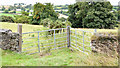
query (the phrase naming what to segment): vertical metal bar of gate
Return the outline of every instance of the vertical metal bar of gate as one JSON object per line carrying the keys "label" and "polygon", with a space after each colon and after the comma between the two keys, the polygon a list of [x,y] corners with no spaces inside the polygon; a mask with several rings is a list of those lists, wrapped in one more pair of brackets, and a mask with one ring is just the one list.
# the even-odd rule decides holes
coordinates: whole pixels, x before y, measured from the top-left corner
{"label": "vertical metal bar of gate", "polygon": [[77,46],[77,36],[76,31],[75,29],[75,33],[76,41],[76,48]]}
{"label": "vertical metal bar of gate", "polygon": [[54,31],[54,47],[56,50],[56,46],[55,35],[55,29]]}
{"label": "vertical metal bar of gate", "polygon": [[40,53],[40,46],[39,43],[40,45],[39,40],[39,31],[38,33],[38,50]]}
{"label": "vertical metal bar of gate", "polygon": [[96,34],[97,30],[97,29],[95,29],[94,31]]}
{"label": "vertical metal bar of gate", "polygon": [[83,32],[83,53],[84,51],[84,30]]}

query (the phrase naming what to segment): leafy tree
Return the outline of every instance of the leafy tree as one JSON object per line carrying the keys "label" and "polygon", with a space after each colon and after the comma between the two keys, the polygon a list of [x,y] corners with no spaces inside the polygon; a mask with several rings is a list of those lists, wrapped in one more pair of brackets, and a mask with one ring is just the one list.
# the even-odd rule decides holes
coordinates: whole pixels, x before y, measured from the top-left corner
{"label": "leafy tree", "polygon": [[85,2],[78,2],[73,5],[69,5],[69,11],[70,15],[68,19],[71,23],[72,21],[72,27],[77,28],[112,28],[116,27],[118,22],[117,23],[115,15],[110,11],[112,11],[112,7],[114,7],[109,3],[111,2],[91,2],[93,3]]}
{"label": "leafy tree", "polygon": [[57,19],[58,17],[57,13],[54,11],[53,6],[51,3],[46,3],[45,5],[40,3],[36,3],[34,6],[33,17],[34,22],[36,19],[37,23],[40,23],[42,19],[48,18],[52,18]]}

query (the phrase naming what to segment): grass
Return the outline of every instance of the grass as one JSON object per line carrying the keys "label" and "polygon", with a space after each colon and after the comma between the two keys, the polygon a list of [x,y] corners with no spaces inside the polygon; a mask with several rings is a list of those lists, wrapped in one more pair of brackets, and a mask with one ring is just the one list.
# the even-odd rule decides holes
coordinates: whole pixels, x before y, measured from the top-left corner
{"label": "grass", "polygon": [[21,13],[21,11],[16,11],[16,13]]}
{"label": "grass", "polygon": [[[27,24],[22,24],[22,29],[23,27],[22,31],[23,33],[26,32],[31,32],[36,31],[47,30],[49,28],[46,28],[40,25],[33,25],[35,26]],[[7,29],[11,29],[13,32],[17,32],[17,27],[19,23],[12,23],[4,22],[0,22],[1,28]]]}
{"label": "grass", "polygon": [[4,15],[5,16],[9,16],[14,17],[14,15],[12,14],[4,13],[0,13],[0,16]]}
{"label": "grass", "polygon": [[[111,33],[117,33],[118,32],[118,28],[114,28],[116,29],[96,29],[98,33],[99,32],[104,33],[104,32]],[[76,29],[88,31],[93,32],[96,30],[94,29],[88,29],[78,28],[74,28]],[[74,30],[73,28],[72,30]]]}
{"label": "grass", "polygon": [[107,55],[93,54],[87,55],[77,51],[72,52],[72,51],[67,48],[63,48],[65,49],[61,49],[53,51],[50,53],[49,53],[50,55],[47,54],[43,56],[40,56],[40,54],[28,55],[21,54],[17,54],[13,52],[7,51],[3,51],[2,56],[3,57],[2,60],[2,65],[5,66],[117,66],[118,62],[117,64],[117,59],[106,56]]}
{"label": "grass", "polygon": [[[4,66],[40,66],[38,65],[43,66],[45,65],[50,66],[90,66],[88,65],[93,66],[115,66],[113,65],[117,66],[118,62],[117,64],[117,59],[115,58],[109,57],[105,55],[95,54],[88,53],[90,54],[88,55],[84,54],[78,51],[70,52],[72,51],[67,48],[65,48],[57,50],[53,50],[48,52],[48,50],[50,49],[48,48],[42,50],[46,50],[47,52],[43,52],[42,55],[45,56],[43,57],[39,56],[42,54],[38,54],[28,55],[24,54],[26,53],[19,54],[13,53],[15,52],[7,51],[2,51],[2,55],[3,59],[2,64]],[[40,31],[44,30],[48,30],[48,28],[46,28],[41,25],[36,25],[22,24],[23,29],[23,33],[26,32]],[[49,45],[44,46],[45,47],[52,45],[54,44],[49,44],[48,43],[54,42],[54,36],[53,38],[50,34],[50,36],[48,36],[48,32],[44,32],[39,34],[40,36],[44,36],[45,34],[45,37],[40,37],[40,40],[46,40],[46,41],[43,42],[40,42],[40,45],[44,44],[48,44]],[[1,28],[7,29],[11,29],[13,32],[17,32],[17,23],[10,23],[4,22],[0,22]],[[23,38],[33,37],[37,37],[38,34],[36,33],[33,33],[29,34],[23,35]],[[33,42],[37,41],[39,39],[35,38],[34,39],[26,40],[25,39],[24,43]],[[38,43],[33,44],[33,43],[31,44],[23,45],[23,47],[33,46],[34,45],[38,45]],[[63,34],[62,35],[58,33],[58,35],[56,35],[56,38],[62,37],[67,35]],[[80,40],[73,37],[71,37],[72,39],[77,40],[77,41],[82,43],[83,41]],[[115,31],[116,33],[116,28],[114,31],[114,29],[112,30],[105,30],[110,32],[111,32]],[[66,39],[56,39],[56,43],[57,41],[62,41]],[[95,31],[92,29],[82,29],[84,30],[91,31]],[[92,36],[90,33],[85,33],[86,36]],[[89,42],[85,42],[86,46],[87,45],[91,44]],[[78,35],[76,36],[82,39],[83,37]],[[97,29],[100,31],[104,30],[105,29]],[[83,33],[78,31],[78,32],[76,33],[81,34]],[[65,43],[64,42],[60,42],[58,43],[57,44]],[[85,47],[86,49],[91,50],[90,48]],[[51,41],[47,41],[48,40],[46,39],[52,39]],[[77,43],[78,46],[82,46],[82,45]],[[76,42],[72,40],[73,44],[74,42],[75,44]],[[57,47],[63,46],[65,45],[60,45]],[[86,37],[85,40],[89,39]],[[70,34],[73,35],[74,35],[74,33]],[[42,45],[41,48],[44,47]],[[48,53],[50,54],[52,55],[48,55]],[[73,32],[75,31],[73,30],[72,30]],[[90,40],[91,39],[87,40],[90,41]],[[73,46],[77,46],[75,45],[73,45]],[[55,46],[51,47],[54,48],[54,47]],[[34,47],[37,48],[39,47]],[[28,50],[31,48],[27,49]],[[12,62],[14,63],[11,63]]]}

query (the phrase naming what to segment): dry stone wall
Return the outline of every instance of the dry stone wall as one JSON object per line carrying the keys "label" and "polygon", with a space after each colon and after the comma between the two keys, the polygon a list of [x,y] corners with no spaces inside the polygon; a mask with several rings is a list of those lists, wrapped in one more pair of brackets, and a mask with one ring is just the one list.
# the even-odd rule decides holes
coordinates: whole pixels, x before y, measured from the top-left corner
{"label": "dry stone wall", "polygon": [[114,57],[118,55],[117,51],[118,43],[118,36],[113,34],[109,34],[105,33],[107,34],[103,33],[105,34],[101,33],[95,33],[97,34],[93,34],[95,35],[93,36],[91,41],[93,49],[92,47],[92,51],[94,52],[107,54],[109,56]]}
{"label": "dry stone wall", "polygon": [[4,29],[0,29],[0,48],[4,50],[8,50],[17,51],[18,52],[19,51],[18,47],[19,43],[19,33],[15,33],[10,30]]}

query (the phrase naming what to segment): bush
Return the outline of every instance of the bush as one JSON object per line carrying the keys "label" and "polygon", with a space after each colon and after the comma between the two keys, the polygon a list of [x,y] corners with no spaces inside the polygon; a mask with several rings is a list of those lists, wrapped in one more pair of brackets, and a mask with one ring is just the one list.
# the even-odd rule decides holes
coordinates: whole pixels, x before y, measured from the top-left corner
{"label": "bush", "polygon": [[13,17],[7,16],[0,16],[0,22],[10,22],[14,23],[14,21]]}
{"label": "bush", "polygon": [[16,13],[16,11],[10,11],[12,12],[8,12],[11,13]]}
{"label": "bush", "polygon": [[9,11],[7,10],[5,10],[4,13],[9,13]]}
{"label": "bush", "polygon": [[35,25],[39,25],[38,21],[34,19],[35,20],[32,20],[31,24]]}
{"label": "bush", "polygon": [[24,11],[21,12],[22,14],[23,15],[29,16],[29,13]]}
{"label": "bush", "polygon": [[65,22],[67,19],[63,17],[58,19],[58,20],[62,20],[60,21]]}
{"label": "bush", "polygon": [[29,23],[31,19],[30,18],[29,16],[16,15],[15,17],[14,15],[15,19],[14,21],[17,23]]}
{"label": "bush", "polygon": [[50,25],[53,21],[49,18],[47,18],[43,20],[39,23],[45,27],[50,27]]}
{"label": "bush", "polygon": [[67,27],[66,26],[66,23],[61,21],[62,20],[56,20],[55,23],[50,23],[50,27],[48,28],[52,29],[63,28]]}

